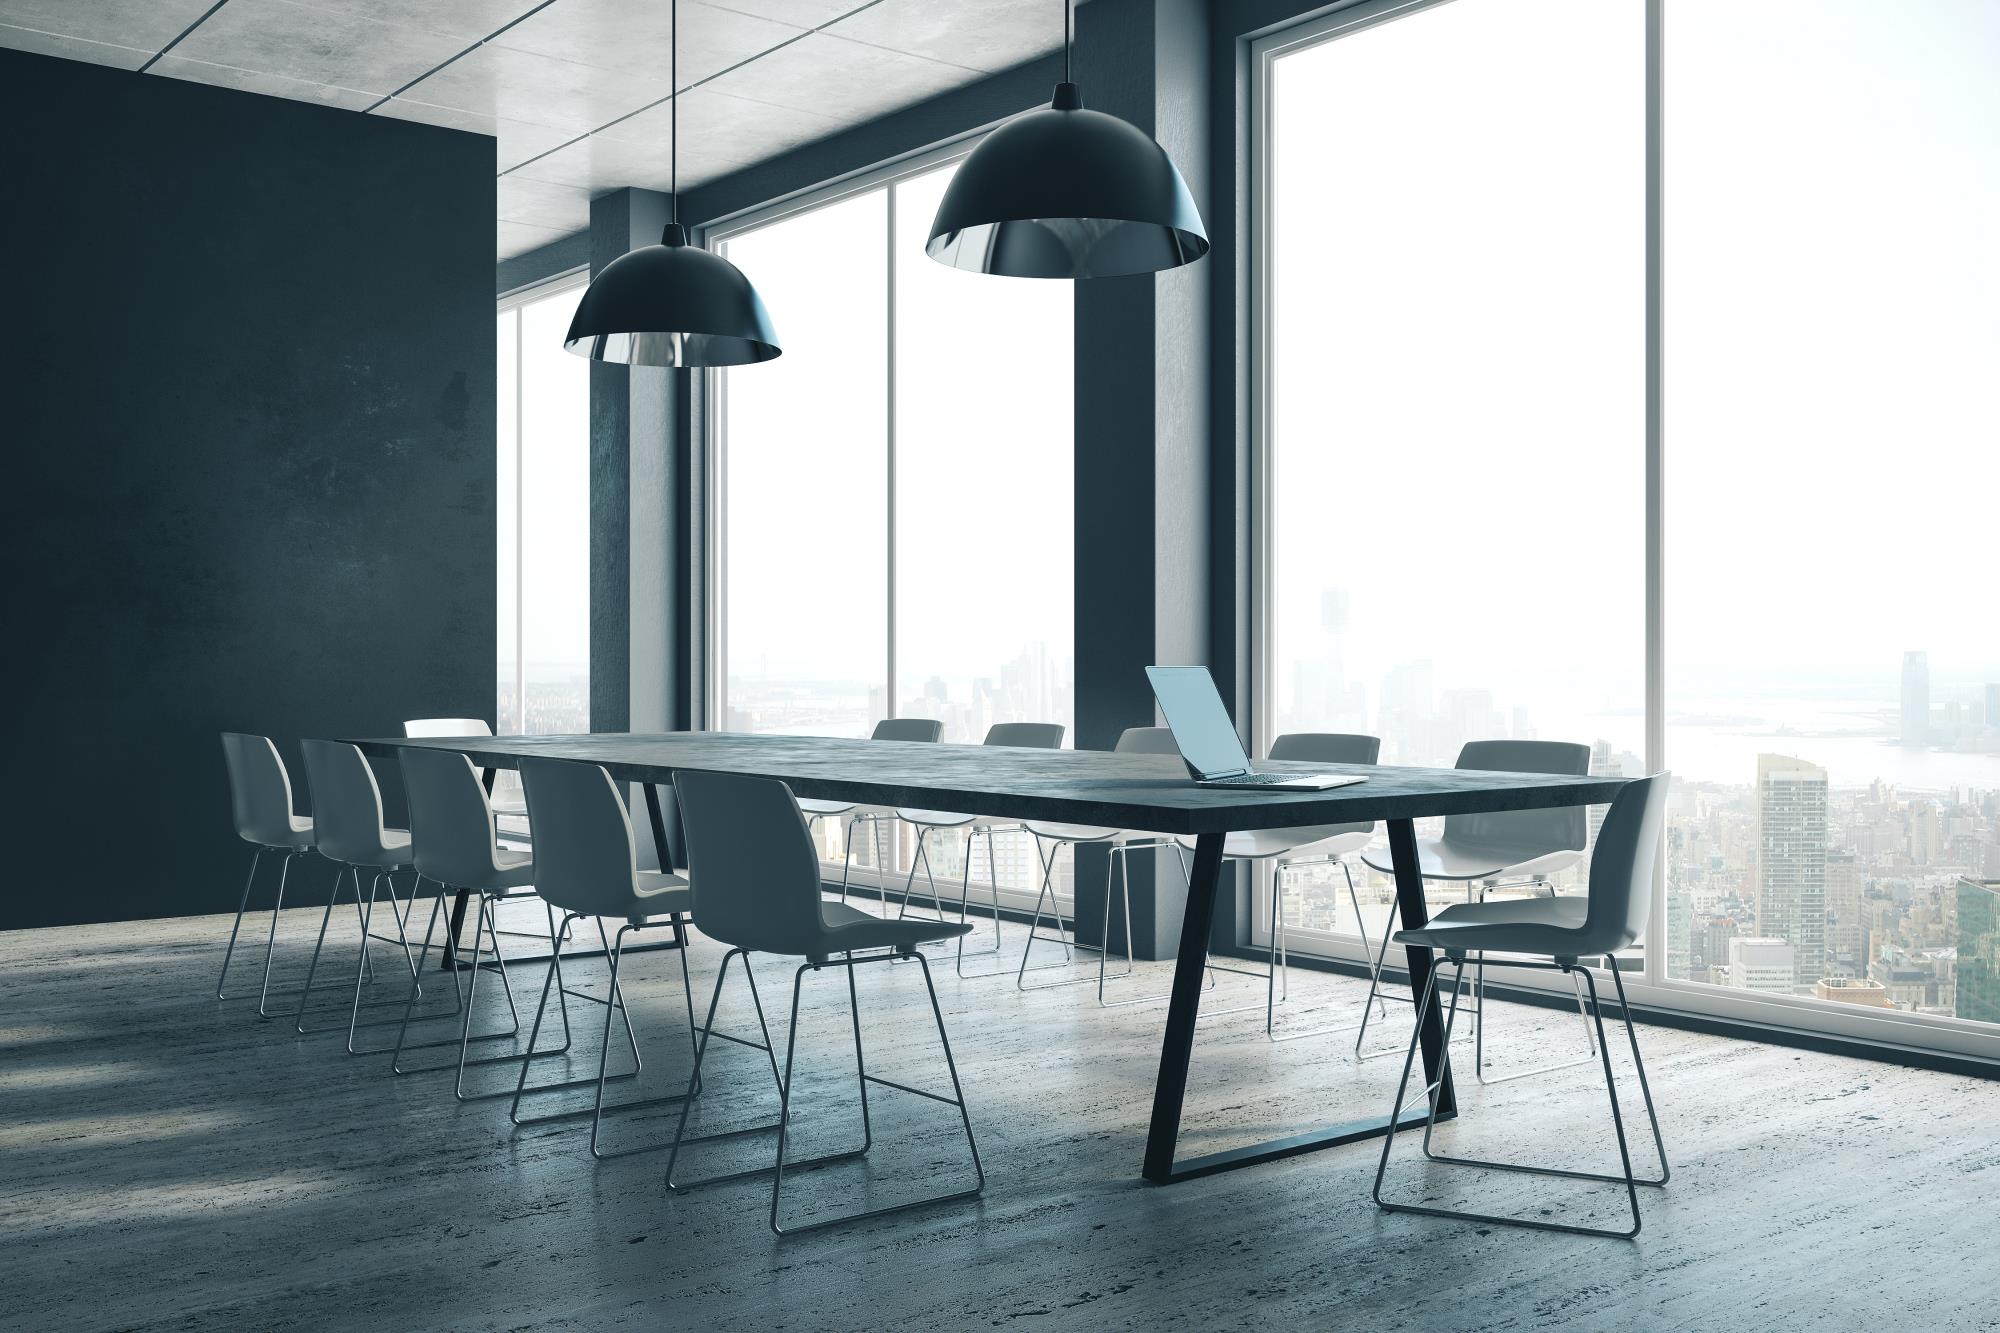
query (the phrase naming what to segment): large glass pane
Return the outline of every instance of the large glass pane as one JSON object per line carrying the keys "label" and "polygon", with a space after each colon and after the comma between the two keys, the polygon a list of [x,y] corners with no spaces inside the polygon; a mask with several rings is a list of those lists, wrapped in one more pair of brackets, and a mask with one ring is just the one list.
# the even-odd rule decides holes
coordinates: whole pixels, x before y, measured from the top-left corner
{"label": "large glass pane", "polygon": [[[995,722],[1042,721],[1073,727],[1072,284],[970,274],[929,260],[922,244],[956,163],[895,184],[896,274],[895,436],[897,555],[897,713],[941,719],[947,741],[978,742]],[[1039,870],[1029,837],[1003,834],[994,849],[998,884],[1032,893],[1039,887]],[[983,838],[976,850],[974,876],[980,877],[987,857]],[[1069,857],[1060,858],[1057,873],[1067,884]],[[955,838],[944,839],[953,861],[960,854]]]}
{"label": "large glass pane", "polygon": [[775,321],[785,354],[775,361],[718,374],[722,511],[720,592],[724,730],[861,736],[890,711],[887,695],[887,199],[879,189],[730,237],[722,251],[754,280]]}
{"label": "large glass pane", "polygon": [[2000,340],[2000,7],[1983,0],[1762,0],[1671,0],[1664,11],[1667,762],[1676,775],[1668,871],[1669,976],[1836,1002],[1991,1019],[1992,895],[1972,880],[2000,877],[2000,652],[1992,601],[2000,555],[1989,520],[2000,479],[2000,402],[1992,393]]}
{"label": "large glass pane", "polygon": [[[1527,736],[1592,744],[1599,770],[1638,772],[1644,737],[1644,223],[1643,11],[1639,0],[1458,0],[1276,57],[1270,76],[1267,410],[1268,636],[1261,739],[1296,730],[1377,733],[1384,763],[1450,765],[1467,740]],[[1337,870],[1289,879],[1288,926],[1350,933],[1355,923]],[[1363,888],[1370,937],[1387,925],[1390,886],[1378,878]],[[1578,891],[1581,874],[1569,871],[1557,887]]]}
{"label": "large glass pane", "polygon": [[589,731],[589,361],[564,350],[562,341],[583,292],[575,287],[525,305],[520,309],[520,629],[525,707],[520,729],[530,733],[579,733]]}

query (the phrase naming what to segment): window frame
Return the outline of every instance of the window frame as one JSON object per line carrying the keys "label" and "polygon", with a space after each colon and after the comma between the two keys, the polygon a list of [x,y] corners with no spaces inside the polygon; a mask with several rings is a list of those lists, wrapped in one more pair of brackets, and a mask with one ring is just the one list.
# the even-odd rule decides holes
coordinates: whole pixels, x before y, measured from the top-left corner
{"label": "window frame", "polygon": [[[1418,12],[1467,0],[1359,0],[1326,13],[1251,36],[1249,68],[1249,230],[1250,432],[1252,738],[1261,753],[1272,740],[1275,689],[1272,626],[1272,461],[1269,423],[1271,311],[1269,292],[1271,245],[1272,68],[1279,57]],[[1663,0],[1631,0],[1644,6],[1644,441],[1645,762],[1649,773],[1666,768],[1664,429],[1663,194]],[[1656,1010],[1990,1060],[2000,1060],[2000,1024],[1899,1010],[1869,1010],[1796,996],[1744,991],[1666,976],[1666,857],[1658,856],[1640,969],[1621,971],[1633,1002]],[[1286,949],[1357,965],[1368,962],[1358,938],[1288,925]],[[1271,945],[1270,871],[1261,867],[1254,881],[1249,946],[1260,952]],[[1568,994],[1549,974],[1494,967],[1495,980],[1520,989]]]}

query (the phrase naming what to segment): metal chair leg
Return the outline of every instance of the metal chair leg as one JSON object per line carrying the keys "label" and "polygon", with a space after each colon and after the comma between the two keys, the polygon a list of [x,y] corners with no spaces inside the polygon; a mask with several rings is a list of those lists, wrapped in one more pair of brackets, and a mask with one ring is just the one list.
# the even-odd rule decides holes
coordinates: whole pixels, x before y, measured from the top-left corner
{"label": "metal chair leg", "polygon": [[216,999],[220,1001],[226,999],[225,988],[228,971],[257,872],[267,848],[258,845],[253,855],[239,905],[230,934],[216,988]]}
{"label": "metal chair leg", "polygon": [[[1381,1191],[1394,1134],[1385,1139],[1373,1190],[1374,1201],[1385,1210],[1577,1235],[1629,1239],[1638,1235],[1641,1223],[1637,1186],[1663,1187],[1669,1172],[1648,1088],[1646,1102],[1662,1164],[1662,1175],[1657,1181],[1635,1177],[1608,1051],[1594,977],[1578,964],[1558,962],[1539,966],[1567,972],[1583,971],[1590,1012],[1596,1031],[1596,1045],[1604,1076],[1623,1170],[1617,1175],[1450,1156],[1435,1152],[1431,1146],[1437,1122],[1436,1084],[1426,1086],[1431,1108],[1422,1141],[1427,1160],[1441,1164],[1612,1184],[1624,1186],[1631,1215],[1630,1228],[1602,1228],[1385,1201]],[[1391,1117],[1400,1118],[1404,1094],[1427,1008],[1436,1002],[1443,960],[1433,971],[1409,1046]],[[1466,959],[1462,955],[1446,957],[1454,970],[1453,998],[1445,1023],[1444,1044],[1447,1051],[1465,981]],[[1635,1057],[1637,1045],[1628,1010],[1625,1015]]]}
{"label": "metal chair leg", "polygon": [[[1099,947],[1098,1001],[1102,1008],[1129,1007],[1171,999],[1169,992],[1114,1000],[1105,998],[1105,982],[1132,976],[1136,970],[1136,960],[1132,942],[1133,922],[1130,898],[1129,855],[1136,847],[1131,844],[1121,844],[1111,848],[1111,859],[1119,859],[1120,876],[1127,947],[1127,967],[1125,973],[1107,976],[1108,947]],[[1191,887],[1185,853],[1178,843],[1164,844],[1140,844],[1153,849],[1170,845],[1173,849],[1185,883]],[[1108,860],[1104,917],[1108,936],[1110,914],[1110,864]],[[1218,983],[1214,966],[1205,966],[1206,991],[1213,991]]]}
{"label": "metal chair leg", "polygon": [[292,862],[304,853],[295,850],[284,857],[281,868],[281,879],[272,909],[262,981],[259,996],[258,1013],[260,1017],[274,1017],[267,1008],[277,925],[281,914],[284,895]]}
{"label": "metal chair leg", "polygon": [[[770,1168],[758,1168],[690,1181],[675,1181],[674,1172],[682,1145],[744,1137],[777,1129],[777,1121],[693,1136],[686,1135],[687,1116],[695,1101],[710,1038],[717,1038],[766,1052],[776,1088],[782,1093],[784,1087],[746,951],[734,947],[724,955],[696,1045],[695,1062],[669,1154],[664,1180],[667,1192],[676,1194],[711,1185],[763,1174]],[[731,962],[741,957],[764,1039],[762,1044],[715,1030],[715,1016]]]}
{"label": "metal chair leg", "polygon": [[[865,1084],[871,1082],[959,1108],[977,1180],[971,1188],[788,1226],[780,1225],[779,1213],[785,1166],[785,1153],[799,998],[805,972],[819,968],[808,961],[795,974],[793,1010],[781,1100],[776,1160],[772,1169],[773,1180],[769,1219],[771,1230],[780,1237],[814,1231],[934,1205],[977,1197],[983,1192],[985,1179],[954,1059],[929,970],[928,961],[920,951],[912,950],[909,955],[920,963],[953,1088],[952,1098],[866,1074],[864,1067],[859,1077],[863,1084],[864,1146],[844,1157],[863,1156],[872,1144],[872,1133],[867,1124]],[[849,960],[842,965],[848,967],[851,999],[854,1004],[857,1066],[862,1062],[858,1008],[853,987],[853,969],[860,960]],[[837,1158],[792,1164],[794,1169],[823,1163]]]}
{"label": "metal chair leg", "polygon": [[[1386,1018],[1386,1005],[1379,993],[1380,961],[1379,954],[1371,968],[1371,986],[1359,1020],[1317,1027],[1308,1030],[1278,1032],[1275,1025],[1275,1004],[1267,1008],[1266,1035],[1273,1042],[1282,1042],[1356,1030],[1364,1033],[1372,1009],[1378,1006]],[[1274,1001],[1281,1004],[1287,997],[1288,965],[1283,908],[1283,875],[1290,865],[1280,862],[1273,875],[1272,913],[1273,929],[1271,953]],[[1345,874],[1348,892],[1366,957],[1369,947],[1350,868],[1344,861],[1336,861]],[[1320,1012],[1337,1006],[1329,1004],[1297,1012],[1304,1013]],[[1357,1050],[1361,1039],[1357,1034]]]}

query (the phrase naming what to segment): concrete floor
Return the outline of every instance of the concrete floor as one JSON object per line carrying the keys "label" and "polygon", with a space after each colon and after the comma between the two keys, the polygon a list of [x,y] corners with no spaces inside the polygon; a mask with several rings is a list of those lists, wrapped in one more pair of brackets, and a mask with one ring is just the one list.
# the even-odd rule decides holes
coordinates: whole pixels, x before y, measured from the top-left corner
{"label": "concrete floor", "polygon": [[[1380,1213],[1368,1198],[1378,1147],[1366,1143],[1160,1189],[1136,1181],[1164,1007],[1100,1010],[1086,986],[1022,995],[1009,980],[962,980],[934,968],[989,1177],[985,1198],[780,1241],[766,1229],[767,1186],[751,1181],[670,1198],[662,1189],[663,1153],[594,1164],[585,1121],[512,1131],[504,1102],[454,1103],[448,1075],[389,1076],[386,1056],[347,1057],[335,1033],[301,1038],[245,1001],[211,998],[227,919],[207,918],[0,934],[0,1328],[167,1328],[1085,1328],[1996,1328],[1994,1221],[2000,1182],[2000,1084],[1665,1030],[1640,1030],[1675,1172],[1670,1186],[1642,1194],[1645,1228],[1637,1242],[1591,1240]],[[1400,1059],[1354,1062],[1342,1037],[1268,1044],[1258,1011],[1203,1022],[1191,1083],[1183,1155],[1385,1110]],[[1462,1093],[1466,1116],[1440,1134],[1450,1151],[1615,1167],[1601,1084],[1577,1071]],[[970,1178],[952,1108],[878,1089],[870,1161],[803,1174],[787,1206],[803,1213],[961,1185]],[[795,1151],[843,1147],[857,1126],[843,983],[826,973],[807,985]],[[1606,1188],[1420,1165],[1415,1141],[1400,1137],[1390,1185],[1410,1198],[1617,1222],[1623,1194]],[[915,968],[864,968],[860,991],[871,1072],[927,1088],[947,1087]],[[634,955],[626,972],[650,1093],[678,1089],[690,1059],[675,955]],[[760,1052],[718,1046],[699,1113],[702,1128],[755,1123],[775,1101]],[[1580,1046],[1575,1017],[1507,1005],[1496,1009],[1488,1058],[1519,1065]],[[573,1055],[536,1062],[535,1078],[595,1072],[602,1009],[576,1002]],[[300,911],[280,923],[277,976],[295,986],[320,914]],[[1359,983],[1295,972],[1295,1004],[1359,1005]],[[673,1120],[637,1112],[610,1123],[607,1145],[660,1140]],[[757,1161],[768,1135],[688,1161],[703,1173]],[[791,970],[772,959],[760,971],[766,1010],[782,1025]],[[704,1005],[722,950],[699,940],[693,954],[696,996]],[[725,999],[719,1025],[748,1033],[755,1018],[740,987]],[[1259,983],[1231,976],[1210,1005],[1261,1001]],[[513,977],[526,1016],[541,972],[525,965]],[[400,995],[386,946],[372,995]],[[602,986],[601,963],[578,963],[571,985]],[[512,1085],[503,1067],[475,1071],[477,1089]],[[351,983],[352,919],[334,927]],[[1128,987],[1159,990],[1167,972],[1156,964]],[[1392,1011],[1386,1037],[1407,1033],[1408,1007]]]}

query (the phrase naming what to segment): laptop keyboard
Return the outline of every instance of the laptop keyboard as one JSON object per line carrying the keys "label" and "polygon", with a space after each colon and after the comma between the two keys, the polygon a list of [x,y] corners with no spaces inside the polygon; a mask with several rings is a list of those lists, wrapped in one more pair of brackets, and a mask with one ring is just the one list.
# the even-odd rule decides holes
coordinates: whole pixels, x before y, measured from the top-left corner
{"label": "laptop keyboard", "polygon": [[1252,773],[1227,778],[1210,780],[1212,785],[1231,785],[1254,786],[1277,785],[1294,779],[1297,775],[1280,773]]}

